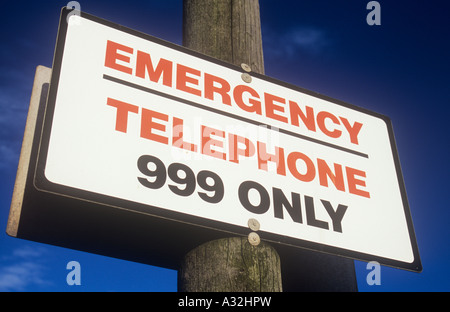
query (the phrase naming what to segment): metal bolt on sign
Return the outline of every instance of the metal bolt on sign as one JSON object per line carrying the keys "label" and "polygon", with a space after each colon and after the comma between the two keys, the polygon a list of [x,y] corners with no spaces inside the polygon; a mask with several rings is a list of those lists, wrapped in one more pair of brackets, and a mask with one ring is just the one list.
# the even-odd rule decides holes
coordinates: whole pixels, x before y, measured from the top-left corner
{"label": "metal bolt on sign", "polygon": [[247,83],[251,83],[252,81],[252,77],[247,73],[243,73],[241,76],[242,80]]}
{"label": "metal bolt on sign", "polygon": [[260,224],[257,219],[252,218],[248,220],[248,227],[253,231],[258,231],[260,228]]}

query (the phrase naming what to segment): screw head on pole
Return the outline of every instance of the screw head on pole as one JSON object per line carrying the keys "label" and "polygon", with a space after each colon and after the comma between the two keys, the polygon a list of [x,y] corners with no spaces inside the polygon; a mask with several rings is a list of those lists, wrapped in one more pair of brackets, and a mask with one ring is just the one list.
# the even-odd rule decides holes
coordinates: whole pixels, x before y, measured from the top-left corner
{"label": "screw head on pole", "polygon": [[253,232],[251,232],[248,236],[248,240],[250,244],[254,246],[258,246],[259,245],[261,241],[259,235],[257,233]]}
{"label": "screw head on pole", "polygon": [[241,68],[245,71],[249,73],[250,71],[251,73],[251,68],[248,64],[242,63],[241,66]]}

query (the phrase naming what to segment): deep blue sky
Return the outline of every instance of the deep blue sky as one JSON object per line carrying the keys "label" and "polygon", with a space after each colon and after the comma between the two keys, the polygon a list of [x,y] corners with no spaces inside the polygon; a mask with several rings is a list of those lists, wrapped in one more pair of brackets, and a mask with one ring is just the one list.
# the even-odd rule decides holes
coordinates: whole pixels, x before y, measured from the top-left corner
{"label": "deep blue sky", "polygon": [[[369,26],[366,22],[366,0],[347,1],[343,0],[314,1],[298,0],[260,0],[266,75],[389,116],[392,120],[424,271],[420,274],[386,267],[381,268],[381,286],[367,286],[366,281],[366,263],[355,261],[360,291],[450,291],[449,246],[450,231],[447,224],[450,219],[450,206],[447,201],[450,152],[448,121],[450,111],[449,72],[450,5],[448,1],[381,1],[381,26]],[[2,4],[0,38],[0,178],[0,262],[0,291],[176,291],[176,271],[169,270],[85,253],[8,237],[5,233],[6,225],[35,69],[38,64],[51,67],[60,11],[67,1],[12,1]],[[181,45],[182,0],[154,1],[79,1],[83,11]],[[66,281],[66,265],[71,259],[81,263],[82,286],[67,286]]]}

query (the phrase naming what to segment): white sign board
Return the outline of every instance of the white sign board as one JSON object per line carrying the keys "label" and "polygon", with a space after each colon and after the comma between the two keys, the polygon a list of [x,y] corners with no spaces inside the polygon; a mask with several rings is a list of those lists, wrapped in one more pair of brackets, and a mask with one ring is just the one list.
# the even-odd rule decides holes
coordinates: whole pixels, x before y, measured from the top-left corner
{"label": "white sign board", "polygon": [[420,263],[390,121],[384,116],[253,73],[249,83],[242,79],[244,69],[199,55],[183,48],[87,15],[71,16],[66,31],[60,31],[50,96],[48,105],[38,171],[45,178],[36,184],[41,190],[75,193],[81,198],[101,202],[103,198],[116,199],[129,204],[120,208],[133,210],[134,203],[151,207],[151,214],[183,220],[184,216],[193,217],[197,225],[222,228],[247,228],[248,219],[257,219],[261,225],[260,235],[262,239],[310,248],[365,260],[376,260],[386,264],[419,271]]}

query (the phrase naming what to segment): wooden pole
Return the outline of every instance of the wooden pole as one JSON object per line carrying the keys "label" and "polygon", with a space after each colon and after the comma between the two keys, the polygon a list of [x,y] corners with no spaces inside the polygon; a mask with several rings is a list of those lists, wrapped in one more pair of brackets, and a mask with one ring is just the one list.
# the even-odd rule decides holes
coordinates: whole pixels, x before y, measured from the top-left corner
{"label": "wooden pole", "polygon": [[263,242],[256,246],[251,245],[246,237],[232,237],[208,242],[196,248],[187,254],[184,259],[178,274],[178,290],[189,292],[278,292],[282,291],[280,259],[274,248]]}
{"label": "wooden pole", "polygon": [[[184,257],[178,273],[178,291],[210,291],[237,292],[260,291],[277,292],[282,290],[280,259],[275,249],[262,241],[257,247],[249,243],[247,237],[233,237],[209,242],[194,249]],[[258,0],[183,0],[183,45],[191,49],[236,65],[248,64],[253,72],[264,73],[264,66]]]}
{"label": "wooden pole", "polygon": [[[276,246],[276,250],[264,242],[257,246],[250,245],[247,238],[235,237],[208,242],[194,249],[183,258],[178,274],[178,291],[283,291],[315,291],[357,291],[356,275],[353,260],[301,249],[294,250],[290,247]],[[183,0],[183,45],[188,48],[239,66],[243,63],[250,65],[252,72],[264,74],[264,65],[258,0]],[[281,282],[281,272],[283,272],[283,286]]]}
{"label": "wooden pole", "polygon": [[183,45],[193,50],[239,66],[244,63],[250,66],[253,72],[264,74],[264,65],[262,44],[261,29],[258,0],[184,0],[183,5]]}

